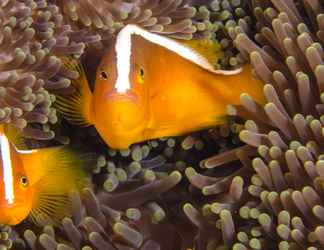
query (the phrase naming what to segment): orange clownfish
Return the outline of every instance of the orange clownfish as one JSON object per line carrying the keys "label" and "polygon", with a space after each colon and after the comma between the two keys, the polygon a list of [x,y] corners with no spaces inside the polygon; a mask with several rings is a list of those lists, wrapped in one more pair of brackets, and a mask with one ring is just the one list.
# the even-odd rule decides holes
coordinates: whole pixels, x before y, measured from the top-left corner
{"label": "orange clownfish", "polygon": [[68,146],[63,146],[33,150],[18,149],[13,142],[15,142],[24,148],[23,142],[14,129],[1,124],[0,129],[0,224],[14,225],[18,224],[28,217],[37,225],[54,224],[60,221],[63,217],[71,215],[71,205],[70,192],[75,190],[79,191],[83,188],[90,186],[90,179],[85,167],[94,164],[94,156],[91,160],[90,154],[80,154],[76,151]]}
{"label": "orange clownfish", "polygon": [[245,92],[249,94],[256,100],[262,103],[264,99],[262,89],[264,84],[253,77],[250,66],[248,65],[236,70],[216,70],[207,55],[207,57],[188,42],[182,42],[163,36],[146,31],[135,25],[126,25],[118,34],[113,44],[107,50],[97,70],[93,94],[90,89],[82,66],[71,59],[65,64],[78,70],[81,77],[72,83],[78,90],[70,96],[57,96],[56,106],[71,122],[82,125],[93,125],[107,144],[112,148],[123,149],[134,143],[150,139],[168,136],[173,136],[213,126],[224,122],[226,115],[226,105],[239,105],[240,95]]}

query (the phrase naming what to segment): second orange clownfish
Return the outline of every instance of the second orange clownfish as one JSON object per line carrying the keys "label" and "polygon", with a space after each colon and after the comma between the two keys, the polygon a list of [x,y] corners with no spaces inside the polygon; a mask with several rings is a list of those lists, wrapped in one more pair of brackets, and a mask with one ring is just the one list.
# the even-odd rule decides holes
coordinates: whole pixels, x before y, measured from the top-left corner
{"label": "second orange clownfish", "polygon": [[70,196],[70,192],[78,192],[85,188],[91,188],[91,168],[96,165],[96,155],[84,151],[72,146],[68,145],[28,150],[26,142],[12,126],[0,124],[0,224],[17,225],[28,217],[31,221],[40,226],[59,223],[63,217],[72,215],[72,200]]}
{"label": "second orange clownfish", "polygon": [[263,83],[252,76],[251,67],[247,65],[240,69],[229,71],[215,69],[208,56],[206,57],[189,43],[182,42],[146,31],[135,25],[126,25],[118,34],[114,43],[107,50],[97,70],[93,94],[90,89],[84,72],[81,65],[72,60],[68,60],[67,65],[78,70],[80,75],[72,84],[78,89],[74,94],[67,96],[57,96],[56,106],[62,111],[67,119],[76,124],[93,125],[107,144],[112,148],[123,149],[134,143],[155,138],[178,135],[214,126],[225,121],[227,105],[239,105],[240,95],[245,92],[252,96],[257,101],[263,104],[264,98],[262,93]]}

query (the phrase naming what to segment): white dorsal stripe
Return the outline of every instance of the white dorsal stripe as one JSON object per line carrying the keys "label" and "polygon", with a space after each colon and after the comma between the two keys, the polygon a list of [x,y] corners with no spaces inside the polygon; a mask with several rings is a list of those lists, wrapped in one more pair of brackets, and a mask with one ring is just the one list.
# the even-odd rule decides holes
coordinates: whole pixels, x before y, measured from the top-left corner
{"label": "white dorsal stripe", "polygon": [[1,156],[3,169],[3,179],[4,185],[5,199],[9,202],[7,203],[11,204],[14,202],[14,188],[13,171],[11,159],[9,142],[7,138],[3,133],[0,137]]}
{"label": "white dorsal stripe", "polygon": [[25,150],[17,149],[15,146],[15,148],[17,152],[17,153],[22,154],[30,154],[35,153],[39,150],[33,149],[29,150]]}
{"label": "white dorsal stripe", "polygon": [[131,38],[133,34],[138,35],[147,40],[151,42],[166,48],[171,51],[207,70],[213,73],[225,75],[232,75],[240,73],[242,70],[241,68],[233,70],[218,70],[214,69],[213,65],[204,57],[190,48],[185,46],[177,41],[164,36],[149,32],[133,24],[130,24],[121,29],[117,36],[115,47],[116,54],[117,60],[117,78],[115,86],[118,92],[122,93],[127,91],[130,87],[129,75],[130,73],[131,45]]}

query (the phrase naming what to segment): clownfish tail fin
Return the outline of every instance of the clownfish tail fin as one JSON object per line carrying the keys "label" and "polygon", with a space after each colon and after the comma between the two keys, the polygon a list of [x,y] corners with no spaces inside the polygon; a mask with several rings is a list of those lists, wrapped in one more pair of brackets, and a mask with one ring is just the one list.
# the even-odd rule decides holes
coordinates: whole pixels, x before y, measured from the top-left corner
{"label": "clownfish tail fin", "polygon": [[85,188],[91,188],[91,172],[95,167],[97,163],[97,155],[92,153],[86,153],[79,149],[72,148],[71,146],[61,146],[59,147],[47,148],[36,151],[40,160],[39,165],[43,174],[43,178],[41,178],[32,186],[34,190],[32,208],[29,218],[34,224],[41,226],[48,224],[57,225],[65,217],[71,217],[73,209],[73,198],[70,193],[79,193]]}
{"label": "clownfish tail fin", "polygon": [[79,76],[77,79],[72,80],[72,86],[75,90],[73,93],[65,95],[61,94],[56,95],[56,100],[53,106],[62,113],[65,118],[73,124],[84,126],[88,126],[92,124],[91,120],[91,113],[92,93],[89,87],[86,75],[81,63],[74,59],[70,57],[65,57],[61,59],[67,68],[78,72]]}

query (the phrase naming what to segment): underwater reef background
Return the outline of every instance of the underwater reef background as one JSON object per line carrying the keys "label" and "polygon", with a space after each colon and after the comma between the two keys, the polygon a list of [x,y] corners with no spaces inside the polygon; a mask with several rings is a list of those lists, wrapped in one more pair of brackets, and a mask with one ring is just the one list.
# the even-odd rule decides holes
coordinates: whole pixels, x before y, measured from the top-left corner
{"label": "underwater reef background", "polygon": [[[0,225],[0,249],[125,249],[162,250],[195,249],[199,250],[224,249],[242,250],[247,249],[324,249],[324,142],[323,137],[324,91],[324,0],[139,0],[131,1],[113,0],[63,0],[59,1],[31,0],[0,0],[0,122],[14,124],[30,142],[31,147],[64,144],[88,144],[91,150],[98,152],[97,168],[93,169],[93,190],[85,189],[81,194],[71,193],[73,204],[73,216],[62,220],[61,225],[39,228],[27,220],[17,226]],[[105,47],[120,28],[129,23],[135,23],[150,31],[181,39],[215,37],[225,54],[216,67],[234,68],[248,62],[253,65],[255,75],[264,82],[264,94],[268,103],[261,107],[246,94],[241,95],[242,109],[228,107],[229,122],[216,128],[173,138],[163,138],[134,145],[128,150],[117,151],[107,148],[93,129],[71,126],[54,110],[55,94],[73,91],[70,83],[78,74],[65,68],[60,58],[67,56],[81,57],[90,80]]]}

